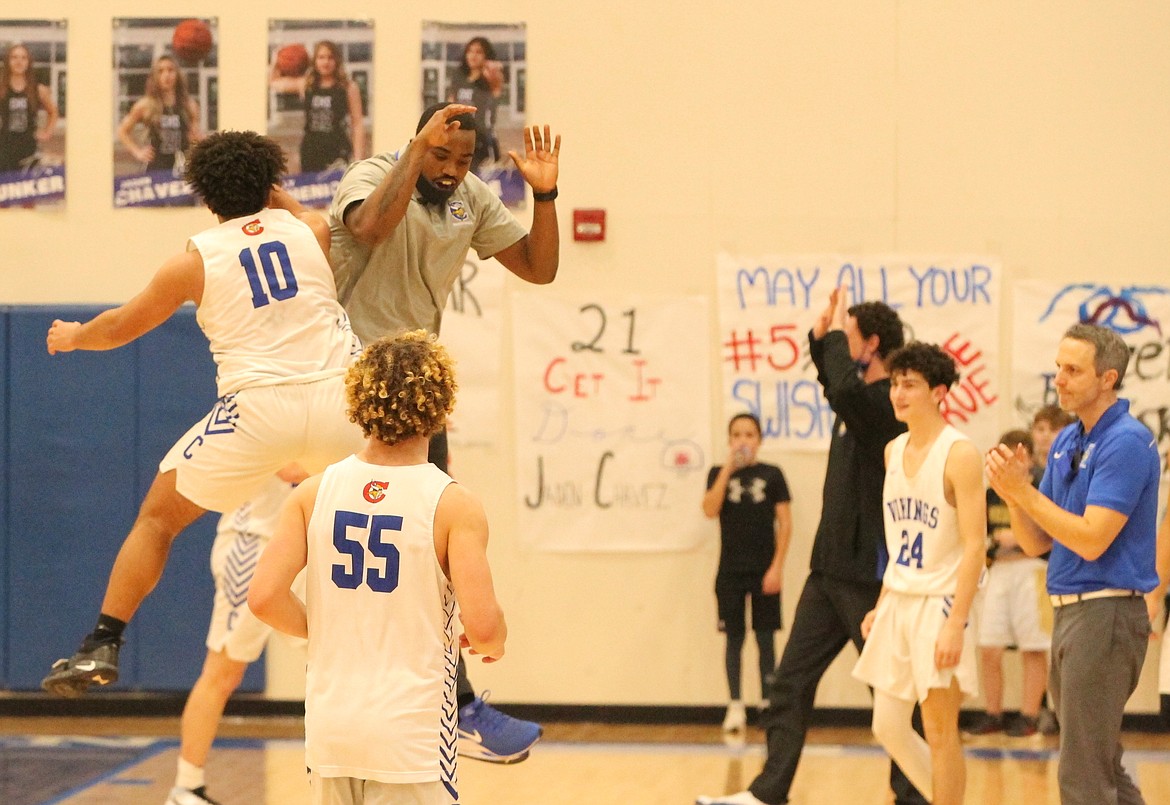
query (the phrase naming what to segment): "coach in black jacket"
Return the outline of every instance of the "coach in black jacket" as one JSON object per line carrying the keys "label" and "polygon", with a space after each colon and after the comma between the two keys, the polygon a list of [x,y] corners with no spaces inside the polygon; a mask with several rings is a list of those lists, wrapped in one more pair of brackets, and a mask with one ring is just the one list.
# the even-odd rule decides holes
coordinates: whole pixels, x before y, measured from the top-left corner
{"label": "coach in black jacket", "polygon": [[[769,707],[760,719],[767,732],[767,758],[763,769],[747,791],[721,797],[701,797],[701,805],[780,805],[786,801],[803,747],[818,685],[825,671],[849,640],[860,650],[863,642],[859,624],[878,599],[885,553],[882,501],[885,444],[906,429],[894,418],[885,358],[904,341],[902,324],[896,312],[882,302],[864,302],[846,309],[844,289],[837,288],[809,334],[810,353],[826,398],[835,414],[823,492],[822,512],[813,547],[809,575],[796,608],[790,633],[779,665],[769,685]],[[926,799],[918,793],[895,765],[891,764],[891,783],[898,805],[925,805]]]}

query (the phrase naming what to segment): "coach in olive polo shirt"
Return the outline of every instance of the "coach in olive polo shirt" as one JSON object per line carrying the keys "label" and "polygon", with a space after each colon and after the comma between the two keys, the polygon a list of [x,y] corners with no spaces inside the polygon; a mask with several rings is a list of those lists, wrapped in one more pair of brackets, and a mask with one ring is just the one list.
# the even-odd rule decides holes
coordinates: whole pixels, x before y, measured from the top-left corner
{"label": "coach in olive polo shirt", "polygon": [[[534,203],[531,232],[526,232],[485,183],[469,171],[475,149],[474,106],[439,103],[423,112],[414,139],[397,154],[382,154],[354,163],[343,176],[330,208],[331,255],[338,296],[364,344],[406,328],[439,333],[443,308],[471,247],[482,258],[493,257],[521,279],[537,284],[549,284],[556,276],[559,259],[559,239],[555,207],[560,135],[553,139],[548,126],[524,131],[524,156],[508,153],[533,191]],[[499,713],[473,691],[461,653],[457,670],[460,754],[489,762],[512,763],[523,760],[542,733],[539,725]],[[446,432],[432,437],[428,459],[447,472]]]}
{"label": "coach in olive polo shirt", "polygon": [[331,207],[332,250],[331,255],[339,297],[363,343],[405,328],[423,328],[438,334],[443,309],[470,247],[482,258],[493,257],[523,280],[542,285],[555,279],[560,256],[555,204],[560,136],[553,141],[548,126],[524,131],[524,157],[508,152],[531,189],[535,200],[531,232],[526,232],[486,184],[469,171],[476,141],[472,106],[442,103],[431,106],[422,115],[415,138],[399,153],[378,155],[352,164],[343,177]]}

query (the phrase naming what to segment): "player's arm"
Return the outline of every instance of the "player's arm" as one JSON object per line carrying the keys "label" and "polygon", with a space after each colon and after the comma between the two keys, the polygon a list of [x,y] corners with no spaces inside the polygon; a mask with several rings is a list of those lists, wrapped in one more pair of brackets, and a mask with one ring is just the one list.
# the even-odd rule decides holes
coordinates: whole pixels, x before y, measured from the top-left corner
{"label": "player's arm", "polygon": [[274,185],[270,190],[267,207],[286,210],[311,229],[321,249],[327,258],[330,254],[331,236],[328,222],[325,217],[316,211],[306,207],[280,185]]}
{"label": "player's arm", "polygon": [[476,111],[474,106],[452,104],[436,112],[410,142],[390,171],[367,198],[350,206],[343,214],[343,222],[355,239],[367,246],[375,246],[388,238],[404,218],[422,169],[424,157],[430,149],[446,147],[450,138],[450,133],[458,129],[460,124],[450,120],[455,116]]}
{"label": "player's arm", "polygon": [[949,490],[956,508],[957,529],[963,549],[958,572],[957,584],[951,610],[936,641],[935,666],[941,669],[957,666],[962,652],[964,633],[985,561],[986,496],[983,485],[980,455],[974,445],[966,441],[954,443],[949,453],[944,470],[944,486]]}
{"label": "player's arm", "polygon": [[[1128,515],[1102,506],[1086,505],[1083,516],[1063,509],[1031,484],[1027,454],[1020,445],[1014,455],[1007,446],[1000,445],[988,453],[989,476],[993,487],[1009,505],[1013,532],[1026,553],[1035,557],[1051,549],[1052,535],[1059,534],[1061,544],[1087,561],[1095,561],[1107,550],[1128,520]],[[1022,483],[1019,464],[1025,464]]]}
{"label": "player's arm", "polygon": [[446,537],[446,563],[440,555],[440,562],[448,573],[458,602],[466,643],[475,654],[483,655],[485,662],[495,661],[503,656],[507,630],[502,610],[495,596],[492,576],[487,557],[488,525],[482,504],[461,485],[451,482],[443,492],[435,515],[436,544],[442,545],[442,536]]}
{"label": "player's arm", "polygon": [[49,329],[46,341],[49,354],[78,350],[99,351],[114,349],[129,343],[163,323],[186,301],[200,302],[203,286],[203,263],[198,251],[188,251],[167,260],[144,289],[123,305],[103,312],[86,323],[55,320]]}
{"label": "player's arm", "polygon": [[790,542],[792,525],[790,501],[783,501],[775,504],[774,530],[775,534],[775,550],[773,558],[763,577],[762,584],[762,593],[767,594],[775,594],[780,592],[782,588],[784,565]]}
{"label": "player's arm", "polygon": [[359,89],[355,81],[348,81],[346,92],[352,144],[353,160],[357,161],[366,158],[364,120]]}
{"label": "player's arm", "polygon": [[[559,232],[554,200],[542,201],[534,200],[532,225],[529,234],[494,255],[508,270],[523,280],[536,284],[549,284],[555,279],[559,265]],[[546,124],[542,134],[538,126],[524,129],[525,156],[521,158],[515,151],[508,151],[509,155],[534,193],[544,193],[556,190],[559,168],[560,135],[552,139],[550,129]]]}
{"label": "player's arm", "polygon": [[297,574],[307,565],[307,529],[312,513],[321,479],[320,475],[310,478],[297,486],[283,505],[272,539],[262,552],[249,587],[248,604],[257,618],[282,632],[301,638],[307,637],[307,616],[304,604],[292,592],[292,586]]}

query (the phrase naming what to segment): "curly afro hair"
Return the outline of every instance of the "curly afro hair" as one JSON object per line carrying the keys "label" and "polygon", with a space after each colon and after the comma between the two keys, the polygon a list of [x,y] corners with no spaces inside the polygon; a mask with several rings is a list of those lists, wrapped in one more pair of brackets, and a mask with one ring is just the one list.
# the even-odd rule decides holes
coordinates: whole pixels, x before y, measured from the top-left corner
{"label": "curly afro hair", "polygon": [[420,329],[381,338],[368,346],[347,373],[346,382],[349,419],[360,426],[365,435],[392,445],[417,436],[429,437],[442,431],[454,406],[457,388],[453,368],[454,363],[446,349],[430,334]]}
{"label": "curly afro hair", "polygon": [[255,214],[267,205],[270,191],[284,173],[286,162],[282,149],[274,140],[252,131],[225,131],[212,133],[192,146],[188,153],[184,178],[214,214],[229,219]]}
{"label": "curly afro hair", "polygon": [[952,357],[942,350],[939,346],[918,341],[913,341],[891,353],[887,361],[887,369],[891,375],[913,371],[920,374],[930,388],[944,386],[949,389],[959,378],[955,363]]}

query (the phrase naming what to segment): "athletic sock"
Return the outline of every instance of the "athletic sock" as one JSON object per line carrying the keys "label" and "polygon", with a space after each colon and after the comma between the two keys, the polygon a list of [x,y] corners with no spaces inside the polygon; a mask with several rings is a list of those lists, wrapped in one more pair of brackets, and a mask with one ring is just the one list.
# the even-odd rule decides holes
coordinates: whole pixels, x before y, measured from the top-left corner
{"label": "athletic sock", "polygon": [[127,623],[123,621],[104,614],[100,614],[94,631],[83,640],[83,650],[90,650],[99,645],[111,643],[120,643]]}
{"label": "athletic sock", "polygon": [[175,785],[180,788],[191,790],[197,789],[205,785],[205,779],[204,768],[196,766],[180,757],[178,761],[178,767]]}

